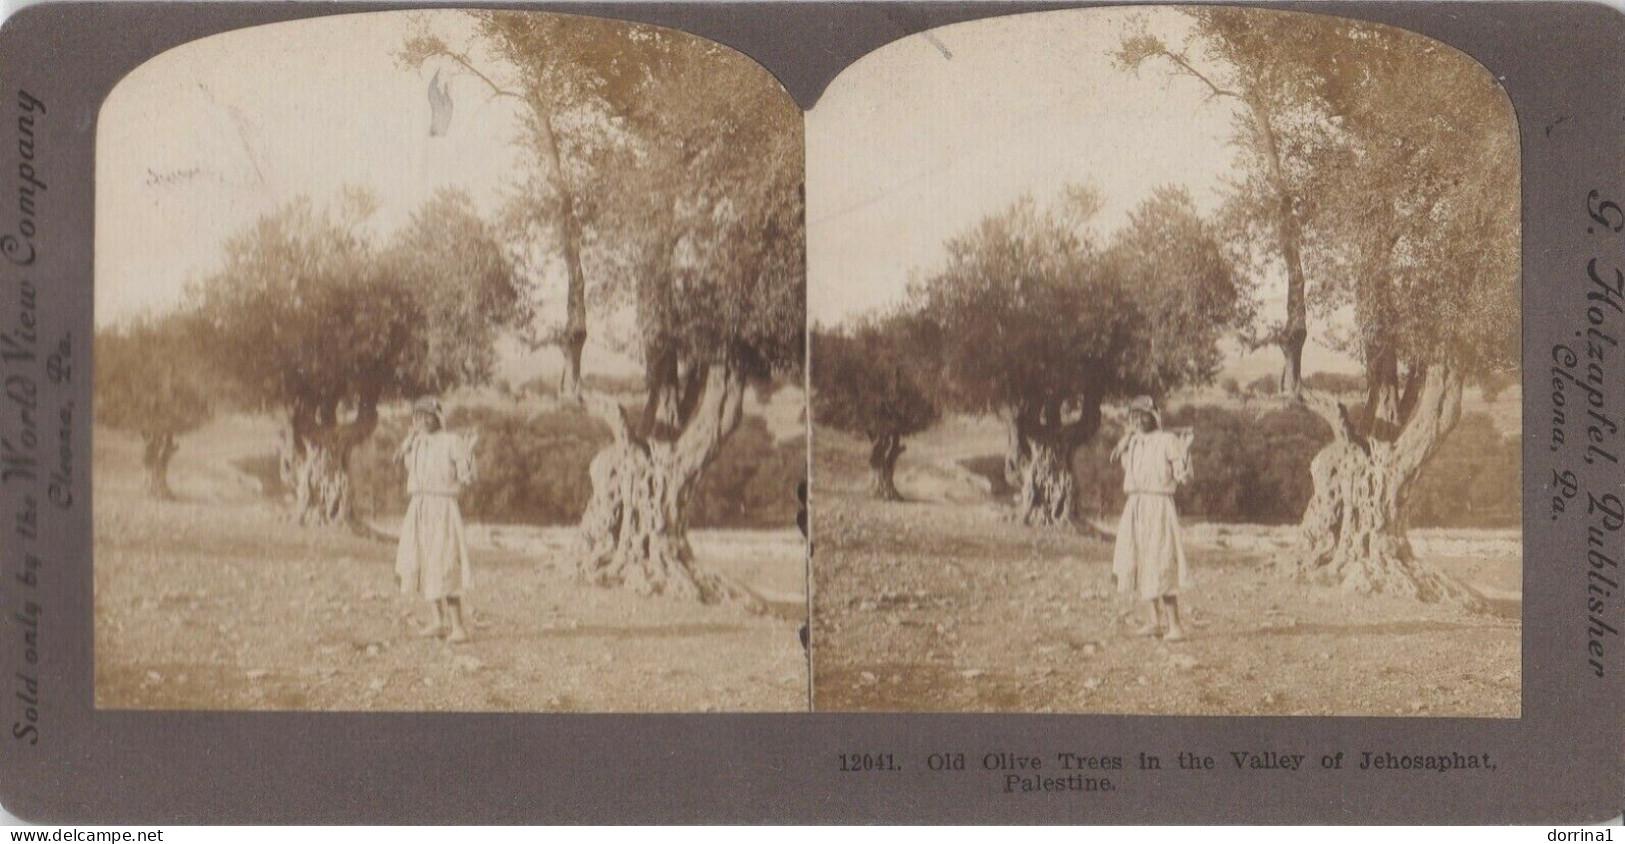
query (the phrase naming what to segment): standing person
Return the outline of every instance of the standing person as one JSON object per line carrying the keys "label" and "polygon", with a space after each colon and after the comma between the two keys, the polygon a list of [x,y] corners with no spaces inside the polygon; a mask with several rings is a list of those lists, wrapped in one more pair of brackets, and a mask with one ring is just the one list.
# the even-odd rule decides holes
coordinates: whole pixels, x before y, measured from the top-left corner
{"label": "standing person", "polygon": [[1129,430],[1113,449],[1111,460],[1123,463],[1126,500],[1116,537],[1113,570],[1119,591],[1150,602],[1148,623],[1136,631],[1136,636],[1163,636],[1166,642],[1186,639],[1177,604],[1179,592],[1192,586],[1173,497],[1177,486],[1190,478],[1189,450],[1192,434],[1188,431],[1176,433],[1161,430],[1160,417],[1151,398],[1139,396],[1129,404]]}
{"label": "standing person", "polygon": [[424,397],[413,404],[413,427],[396,454],[405,463],[410,501],[402,526],[395,571],[404,594],[419,594],[433,605],[433,622],[417,631],[425,637],[446,637],[449,643],[463,643],[471,639],[462,613],[463,594],[472,584],[471,566],[457,499],[462,487],[473,479],[472,442],[444,429],[444,417],[438,400]]}

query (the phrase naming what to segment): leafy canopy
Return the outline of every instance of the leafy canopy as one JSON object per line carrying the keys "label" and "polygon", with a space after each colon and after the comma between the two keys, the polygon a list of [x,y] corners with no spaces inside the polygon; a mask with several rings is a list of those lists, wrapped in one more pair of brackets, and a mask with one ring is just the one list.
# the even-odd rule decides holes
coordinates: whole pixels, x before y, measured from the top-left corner
{"label": "leafy canopy", "polygon": [[130,431],[149,439],[181,435],[202,426],[212,416],[220,388],[218,377],[196,351],[193,334],[196,326],[182,315],[171,315],[159,318],[147,317],[98,331],[95,336],[95,416],[100,423],[116,429]]}
{"label": "leafy canopy", "polygon": [[331,410],[349,401],[364,405],[436,391],[489,376],[496,330],[516,318],[517,293],[510,263],[463,193],[443,191],[424,205],[386,249],[376,247],[364,228],[374,206],[367,195],[350,190],[332,208],[323,208],[302,197],[263,217],[226,243],[224,265],[193,290],[210,355],[240,384],[252,402],[262,405]]}
{"label": "leafy canopy", "polygon": [[941,363],[948,401],[969,411],[1033,408],[1089,409],[1112,397],[1140,393],[1161,394],[1177,386],[1211,379],[1219,367],[1217,343],[1223,333],[1246,320],[1248,301],[1208,226],[1200,220],[1183,190],[1162,189],[1135,209],[1126,228],[1106,248],[1098,245],[1086,226],[1100,207],[1094,191],[1074,188],[1048,209],[1025,197],[949,241],[945,267],[913,283],[910,294],[924,324],[922,352]]}
{"label": "leafy canopy", "polygon": [[887,320],[869,320],[844,331],[815,330],[812,334],[812,409],[816,422],[878,441],[886,436],[906,437],[929,428],[939,418],[938,406],[921,379],[921,363],[909,349],[910,329],[900,317]]}

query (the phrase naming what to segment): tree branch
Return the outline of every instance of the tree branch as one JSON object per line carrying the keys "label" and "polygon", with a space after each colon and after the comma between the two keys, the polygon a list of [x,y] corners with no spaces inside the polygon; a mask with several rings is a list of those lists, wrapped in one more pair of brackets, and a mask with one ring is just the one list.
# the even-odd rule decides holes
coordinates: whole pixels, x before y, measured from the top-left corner
{"label": "tree branch", "polygon": [[609,396],[595,392],[585,392],[582,398],[583,404],[590,414],[604,422],[610,429],[612,436],[618,444],[636,445],[638,441],[633,433],[631,424],[625,407]]}
{"label": "tree branch", "polygon": [[456,63],[485,83],[492,93],[492,97],[498,97],[524,100],[523,96],[517,92],[504,88],[475,66],[465,53],[455,52],[445,46],[431,51],[430,55],[438,55]]}
{"label": "tree branch", "polygon": [[1428,367],[1412,417],[1408,420],[1395,442],[1394,459],[1396,468],[1402,478],[1411,478],[1423,467],[1436,451],[1444,438],[1459,420],[1464,379],[1454,368],[1444,364],[1435,364]]}
{"label": "tree branch", "polygon": [[1300,390],[1298,400],[1303,406],[1323,419],[1331,428],[1336,439],[1354,445],[1364,451],[1369,451],[1369,445],[1356,431],[1346,406],[1327,393],[1305,387]]}
{"label": "tree branch", "polygon": [[1187,75],[1205,84],[1210,90],[1210,98],[1228,97],[1235,99],[1241,99],[1241,95],[1237,92],[1220,86],[1207,76],[1197,69],[1181,54],[1175,53],[1164,46],[1155,51],[1154,55],[1160,55],[1174,64]]}

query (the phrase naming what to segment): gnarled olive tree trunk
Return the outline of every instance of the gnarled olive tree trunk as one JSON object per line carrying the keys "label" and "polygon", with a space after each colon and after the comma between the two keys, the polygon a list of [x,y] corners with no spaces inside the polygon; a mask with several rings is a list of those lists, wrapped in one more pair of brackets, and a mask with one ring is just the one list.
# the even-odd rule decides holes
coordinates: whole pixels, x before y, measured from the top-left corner
{"label": "gnarled olive tree trunk", "polygon": [[1016,490],[1014,519],[1030,526],[1069,526],[1077,524],[1076,489],[1073,461],[1076,451],[1096,433],[1100,420],[1099,399],[1086,398],[1075,418],[1068,419],[1061,402],[1018,408],[1011,416],[1010,445],[1006,460],[1006,473]]}
{"label": "gnarled olive tree trunk", "polygon": [[646,595],[663,595],[713,603],[736,600],[752,602],[749,593],[721,576],[697,567],[688,538],[688,506],[702,473],[740,423],[746,383],[734,367],[716,363],[691,377],[679,395],[659,395],[675,384],[651,386],[650,407],[660,407],[658,424],[635,431],[623,407],[611,399],[589,395],[586,405],[610,426],[615,441],[595,457],[589,469],[594,491],[579,527],[586,549],[578,569],[585,580],[598,585],[626,587]]}
{"label": "gnarled olive tree trunk", "polygon": [[279,458],[282,482],[291,490],[294,517],[299,525],[337,525],[360,526],[354,512],[349,463],[352,451],[372,434],[378,423],[377,398],[364,396],[358,402],[354,418],[347,422],[339,422],[337,402],[319,406],[299,405],[290,413],[290,423],[284,434]]}
{"label": "gnarled olive tree trunk", "polygon": [[1023,524],[1038,526],[1071,524],[1075,514],[1075,479],[1071,464],[1078,445],[1063,436],[1034,433],[1027,436],[1028,456],[1021,468],[1016,503],[1016,515]]}
{"label": "gnarled olive tree trunk", "polygon": [[169,485],[167,475],[170,462],[178,448],[175,436],[171,433],[149,433],[144,436],[143,465],[147,474],[146,490],[149,496],[157,500],[170,501],[176,497]]}
{"label": "gnarled olive tree trunk", "polygon": [[1336,437],[1311,462],[1314,493],[1301,522],[1301,552],[1296,562],[1296,572],[1309,580],[1357,592],[1401,595],[1426,602],[1444,602],[1481,610],[1485,601],[1467,586],[1417,559],[1406,534],[1405,504],[1414,482],[1460,417],[1462,378],[1442,365],[1414,369],[1404,395],[1396,401],[1378,394],[1388,388],[1380,381],[1371,386],[1368,406],[1377,409],[1365,426],[1370,435],[1357,432],[1344,407],[1317,395],[1305,395],[1305,402],[1331,423]]}
{"label": "gnarled olive tree trunk", "polygon": [[902,501],[903,497],[895,484],[895,471],[896,463],[906,447],[902,445],[901,436],[894,434],[884,434],[873,440],[869,460],[869,465],[871,470],[870,491],[875,498],[887,501]]}

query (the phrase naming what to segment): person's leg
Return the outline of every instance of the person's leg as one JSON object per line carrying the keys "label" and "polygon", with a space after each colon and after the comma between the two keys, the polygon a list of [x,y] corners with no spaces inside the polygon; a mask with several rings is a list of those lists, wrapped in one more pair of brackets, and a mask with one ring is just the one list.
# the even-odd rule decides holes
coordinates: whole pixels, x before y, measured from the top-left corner
{"label": "person's leg", "polygon": [[1186,635],[1181,624],[1176,596],[1169,595],[1164,598],[1167,608],[1167,612],[1169,620],[1168,631],[1165,637],[1166,641],[1179,641],[1185,639]]}
{"label": "person's leg", "polygon": [[445,634],[445,611],[443,598],[431,601],[433,618],[430,623],[418,629],[419,635],[426,637],[437,637]]}
{"label": "person's leg", "polygon": [[447,641],[453,643],[460,643],[469,641],[470,635],[464,623],[460,598],[454,596],[447,599],[448,612],[451,628]]}
{"label": "person's leg", "polygon": [[1162,629],[1162,620],[1161,605],[1159,599],[1152,599],[1149,603],[1149,612],[1146,624],[1135,631],[1135,636],[1155,636],[1160,634]]}
{"label": "person's leg", "polygon": [[428,603],[434,613],[434,618],[418,630],[418,636],[445,636],[445,601],[438,598]]}

